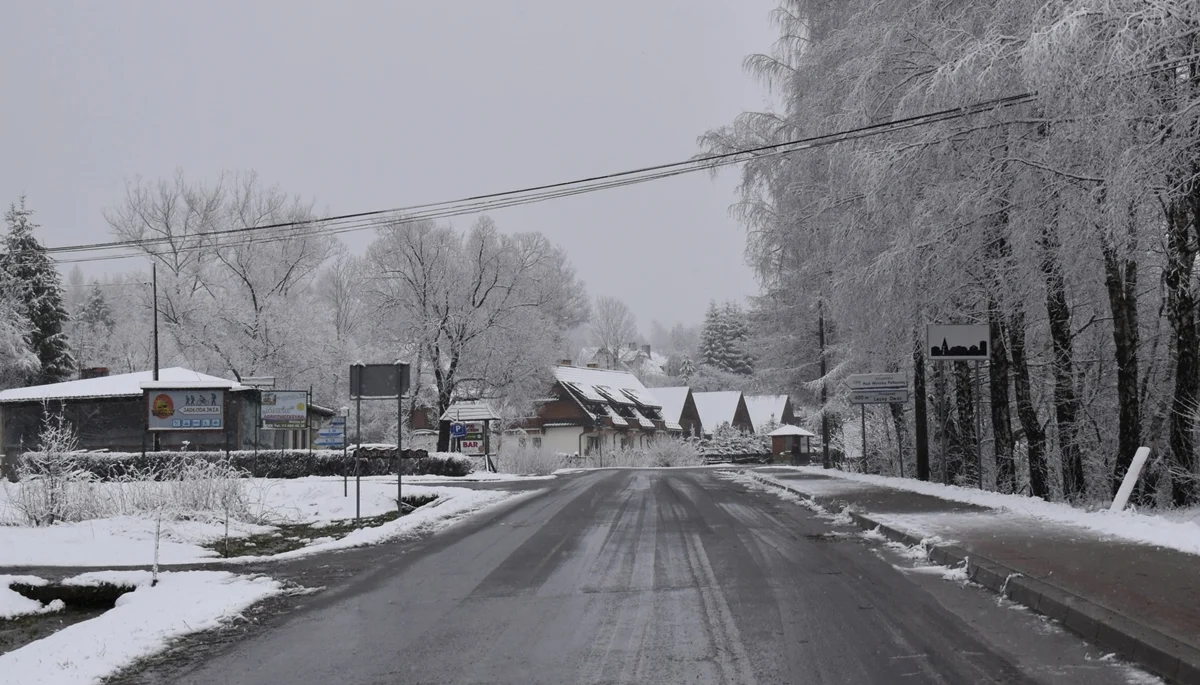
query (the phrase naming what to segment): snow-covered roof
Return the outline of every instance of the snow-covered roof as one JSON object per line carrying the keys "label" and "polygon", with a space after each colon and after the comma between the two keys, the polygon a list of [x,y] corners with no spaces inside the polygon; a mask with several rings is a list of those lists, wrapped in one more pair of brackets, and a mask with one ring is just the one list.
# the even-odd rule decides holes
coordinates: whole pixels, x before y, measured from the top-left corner
{"label": "snow-covered roof", "polygon": [[443,421],[472,421],[495,420],[500,419],[499,415],[491,405],[484,401],[473,401],[461,400],[451,404],[439,419]]}
{"label": "snow-covered roof", "polygon": [[649,392],[662,404],[662,413],[665,420],[677,424],[681,417],[690,387],[684,386],[680,387],[652,388]]}
{"label": "snow-covered roof", "polygon": [[788,399],[788,395],[745,395],[745,401],[753,425],[756,432],[760,431],[764,426],[772,420],[777,423],[782,422],[784,409]]}
{"label": "snow-covered roof", "polygon": [[553,368],[556,380],[565,384],[569,382],[574,389],[578,389],[589,401],[604,402],[609,401],[597,390],[598,386],[606,389],[635,391],[638,396],[642,396],[647,400],[654,400],[647,406],[661,407],[657,400],[647,393],[646,388],[631,372],[584,368],[560,365]]}
{"label": "snow-covered roof", "polygon": [[[639,372],[645,375],[658,376],[664,376],[669,362],[669,357],[653,350],[647,355],[643,349],[630,349],[622,346],[618,351],[617,365],[624,370]],[[586,346],[580,349],[578,359],[586,363],[610,364],[612,360],[609,353],[603,348],[596,346]]]}
{"label": "snow-covered roof", "polygon": [[801,436],[816,437],[814,433],[797,426],[788,425],[784,425],[767,434],[770,436]]}
{"label": "snow-covered roof", "polygon": [[703,426],[706,432],[712,431],[722,424],[726,423],[733,424],[738,404],[743,395],[740,391],[719,391],[717,392],[707,392],[693,393],[693,398]]}
{"label": "snow-covered roof", "polygon": [[153,380],[153,371],[144,371],[20,388],[14,388],[0,392],[0,403],[52,400],[98,398],[133,397],[142,396],[144,387],[198,387],[243,390],[250,389],[238,382],[204,374],[181,367],[160,368],[158,383]]}

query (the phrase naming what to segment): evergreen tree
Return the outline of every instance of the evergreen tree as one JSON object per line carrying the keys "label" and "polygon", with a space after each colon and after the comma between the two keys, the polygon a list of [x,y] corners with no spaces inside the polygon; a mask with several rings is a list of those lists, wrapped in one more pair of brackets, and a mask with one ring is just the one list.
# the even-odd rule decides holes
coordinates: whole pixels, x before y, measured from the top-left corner
{"label": "evergreen tree", "polygon": [[5,216],[8,230],[0,257],[0,268],[10,276],[19,307],[30,324],[29,340],[30,346],[40,362],[40,370],[32,380],[33,384],[52,383],[69,379],[76,365],[63,328],[69,317],[64,304],[62,281],[54,264],[32,233],[37,226],[31,220],[33,211],[26,208],[23,196],[18,204],[13,204]]}
{"label": "evergreen tree", "polygon": [[701,334],[701,363],[710,366],[719,366],[723,354],[721,341],[723,334],[722,312],[717,308],[715,301],[710,301],[710,306],[706,313],[705,319]]}
{"label": "evergreen tree", "polygon": [[695,372],[695,365],[689,355],[684,355],[679,365],[679,376],[686,381],[690,379]]}
{"label": "evergreen tree", "polygon": [[22,304],[16,295],[17,291],[16,283],[7,272],[0,270],[0,389],[23,386],[35,377],[40,367],[38,360],[29,343],[30,325],[24,313]]}
{"label": "evergreen tree", "polygon": [[726,339],[725,350],[725,370],[742,375],[750,375],[753,371],[752,359],[747,348],[749,343],[749,329],[745,314],[737,304],[730,302],[725,305],[723,315],[725,322]]}
{"label": "evergreen tree", "polygon": [[78,347],[77,360],[80,366],[102,365],[106,362],[108,343],[115,327],[112,309],[107,301],[99,284],[95,283],[86,297],[78,306],[73,318],[75,326],[72,330],[72,337],[75,337]]}

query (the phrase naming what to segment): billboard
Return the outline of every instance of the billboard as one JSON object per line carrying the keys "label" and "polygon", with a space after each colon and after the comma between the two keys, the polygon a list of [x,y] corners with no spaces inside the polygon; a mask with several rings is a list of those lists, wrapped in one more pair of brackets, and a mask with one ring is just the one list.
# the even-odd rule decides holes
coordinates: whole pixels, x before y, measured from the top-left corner
{"label": "billboard", "polygon": [[308,413],[307,400],[308,396],[306,391],[263,391],[261,395],[260,417],[263,428],[274,429],[307,429]]}
{"label": "billboard", "polygon": [[928,350],[931,361],[985,361],[989,358],[990,336],[990,328],[988,324],[959,324],[949,325],[929,324],[927,331]]}
{"label": "billboard", "polygon": [[184,430],[188,431],[203,430],[221,430],[225,427],[224,416],[224,391],[219,389],[163,390],[150,389],[146,392],[148,416],[148,430],[155,431]]}

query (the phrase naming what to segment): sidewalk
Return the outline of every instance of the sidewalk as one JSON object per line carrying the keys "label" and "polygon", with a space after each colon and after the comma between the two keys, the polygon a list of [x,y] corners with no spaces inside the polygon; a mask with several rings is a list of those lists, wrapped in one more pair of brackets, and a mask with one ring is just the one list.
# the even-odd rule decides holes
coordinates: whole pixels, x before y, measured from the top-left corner
{"label": "sidewalk", "polygon": [[863,528],[879,526],[888,537],[911,544],[924,542],[931,547],[931,557],[936,563],[957,564],[967,561],[972,579],[1047,616],[1063,621],[1071,630],[1172,681],[1200,685],[1200,556],[1169,548],[1124,540],[1098,531],[1021,512],[1019,499],[1008,509],[991,508],[844,478],[832,472],[783,468],[767,468],[751,471],[756,477],[800,494],[834,513],[848,507]]}

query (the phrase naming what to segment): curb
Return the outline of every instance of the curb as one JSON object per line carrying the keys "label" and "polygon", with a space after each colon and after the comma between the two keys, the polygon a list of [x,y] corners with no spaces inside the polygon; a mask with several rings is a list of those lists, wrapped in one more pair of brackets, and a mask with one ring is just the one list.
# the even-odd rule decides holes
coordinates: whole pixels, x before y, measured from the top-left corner
{"label": "curb", "polygon": [[[966,566],[970,580],[1008,599],[1063,624],[1072,632],[1171,682],[1181,685],[1200,685],[1200,649],[1179,641],[1143,624],[1040,580],[1029,578],[1010,568],[952,545],[927,545],[921,537],[879,522],[863,514],[848,512],[852,520],[864,530],[878,529],[889,540],[911,546],[925,546],[930,561],[943,566]],[[750,472],[755,481],[798,495],[815,504],[812,495]]]}

